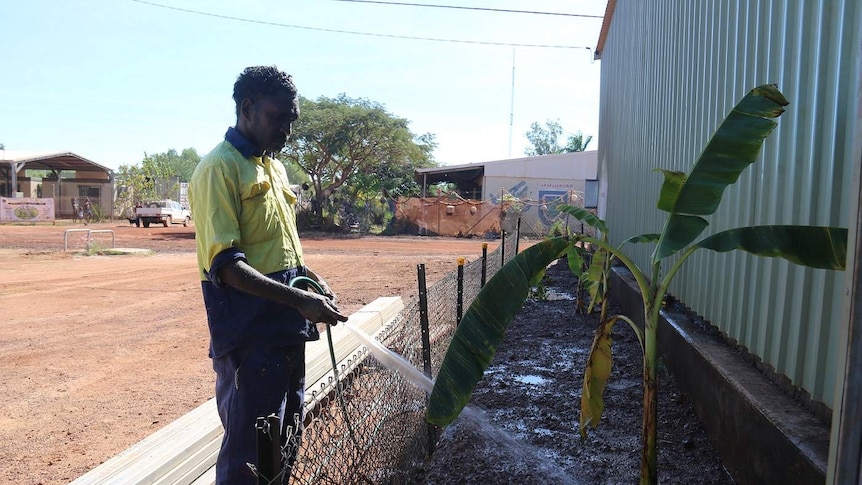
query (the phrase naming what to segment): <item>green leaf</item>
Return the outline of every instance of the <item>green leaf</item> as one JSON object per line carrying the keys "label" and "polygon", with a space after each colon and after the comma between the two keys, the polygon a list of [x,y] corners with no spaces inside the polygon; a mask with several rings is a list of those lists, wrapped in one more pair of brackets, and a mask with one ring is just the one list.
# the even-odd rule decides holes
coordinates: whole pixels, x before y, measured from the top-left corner
{"label": "green leaf", "polygon": [[[667,172],[665,182],[670,186],[662,188],[662,196],[658,203],[659,207],[671,213],[653,256],[653,264],[690,244],[708,224],[704,219],[699,218],[703,223],[693,224],[691,220],[683,222],[677,220],[685,217],[708,215],[714,213],[720,203],[726,188],[737,181],[742,171],[757,159],[764,139],[770,134],[777,124],[774,119],[781,115],[788,102],[774,85],[762,85],[750,91],[731,111],[705,147],[689,176],[681,183],[673,176],[674,181],[668,182]],[[675,199],[671,199],[678,188]]]}
{"label": "green leaf", "polygon": [[580,278],[583,271],[583,259],[581,252],[585,251],[584,249],[576,245],[571,245],[567,252],[567,262],[570,270],[576,277]]}
{"label": "green leaf", "polygon": [[666,223],[665,227],[653,254],[653,262],[659,261],[688,246],[709,224],[704,218],[698,216],[679,214],[674,214],[669,217]]}
{"label": "green leaf", "polygon": [[593,254],[591,262],[585,277],[585,286],[588,290],[590,298],[590,302],[586,313],[592,313],[595,305],[601,303],[605,298],[604,292],[607,274],[606,268],[609,255],[604,249],[599,248]]}
{"label": "green leaf", "polygon": [[759,226],[739,228],[720,232],[706,238],[696,244],[696,246],[720,252],[726,252],[737,249],[761,256],[784,258],[794,263],[814,268],[840,270],[845,269],[848,232],[846,228],[818,226],[801,226],[778,225],[774,226]]}
{"label": "green leaf", "polygon": [[682,188],[687,178],[686,174],[682,172],[659,169],[664,175],[664,182],[661,189],[659,199],[657,204],[657,208],[664,211],[669,212],[673,212],[673,207]]}
{"label": "green leaf", "polygon": [[580,433],[583,439],[587,436],[587,425],[595,429],[598,425],[604,409],[603,396],[612,368],[612,358],[611,347],[612,341],[611,334],[613,326],[619,318],[617,314],[601,323],[596,330],[586,365],[582,389],[580,423]]}
{"label": "green leaf", "polygon": [[587,210],[581,207],[573,206],[566,204],[559,204],[556,209],[557,211],[571,215],[589,226],[599,230],[600,231],[605,234],[608,232],[606,222]]}
{"label": "green leaf", "polygon": [[629,237],[628,239],[624,240],[622,244],[631,243],[648,243],[657,242],[660,238],[661,234],[651,233]]}
{"label": "green leaf", "polygon": [[491,361],[510,324],[523,305],[529,293],[531,280],[537,275],[544,274],[546,267],[567,252],[572,244],[567,238],[546,239],[518,254],[498,271],[486,284],[470,306],[459,324],[444,358],[429,399],[426,420],[439,426],[446,426],[458,416],[471,397],[473,390]]}
{"label": "green leaf", "polygon": [[764,85],[750,91],[736,106],[727,117],[708,143],[691,173],[682,187],[674,205],[674,212],[686,214],[707,215],[714,213],[720,202],[724,191],[727,186],[736,182],[742,171],[755,161],[760,151],[763,141],[778,124],[774,119],[782,114],[788,102],[774,85]]}

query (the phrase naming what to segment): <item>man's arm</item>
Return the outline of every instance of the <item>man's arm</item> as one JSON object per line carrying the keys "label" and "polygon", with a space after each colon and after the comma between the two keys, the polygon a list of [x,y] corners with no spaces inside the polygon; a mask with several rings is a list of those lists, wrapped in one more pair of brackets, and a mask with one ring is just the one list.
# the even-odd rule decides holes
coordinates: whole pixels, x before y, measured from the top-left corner
{"label": "man's arm", "polygon": [[234,260],[217,271],[221,282],[249,294],[275,301],[295,309],[309,321],[326,323],[334,326],[340,321],[346,321],[348,317],[339,312],[334,302],[327,297],[311,292],[288,286],[268,278],[242,260]]}

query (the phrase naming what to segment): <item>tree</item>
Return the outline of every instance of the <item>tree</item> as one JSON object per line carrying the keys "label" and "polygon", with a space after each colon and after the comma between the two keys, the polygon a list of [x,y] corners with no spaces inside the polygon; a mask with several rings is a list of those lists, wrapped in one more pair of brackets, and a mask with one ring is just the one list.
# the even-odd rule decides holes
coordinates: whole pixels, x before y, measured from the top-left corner
{"label": "tree", "polygon": [[558,139],[563,133],[563,129],[558,120],[555,121],[547,120],[544,127],[537,122],[533,122],[530,127],[530,131],[525,134],[532,146],[525,149],[525,154],[529,156],[533,156],[573,152],[581,151],[585,151],[592,138],[592,135],[586,137],[579,131],[574,135],[569,135],[566,146],[560,146]]}
{"label": "tree", "polygon": [[308,174],[313,188],[313,212],[322,217],[325,205],[335,191],[346,185],[343,195],[353,198],[366,193],[383,193],[397,194],[410,192],[414,168],[433,165],[432,151],[436,145],[432,134],[416,136],[409,129],[409,121],[392,115],[382,105],[364,98],[354,99],[342,94],[335,98],[320,97],[316,101],[300,98],[300,117],[294,125],[292,135],[281,155],[295,163]]}
{"label": "tree", "polygon": [[569,136],[568,141],[566,145],[563,150],[563,152],[578,152],[585,151],[592,138],[592,134],[585,137],[581,131],[579,131],[575,134]]}
{"label": "tree", "polygon": [[291,184],[301,185],[310,181],[309,177],[301,167],[293,161],[286,159],[283,155],[279,155],[279,159],[285,168],[288,179]]}
{"label": "tree", "polygon": [[194,148],[186,148],[179,154],[173,149],[168,150],[167,152],[150,155],[145,154],[142,164],[142,168],[147,176],[159,180],[176,180],[176,182],[189,182],[196,166],[199,162],[201,158]]}
{"label": "tree", "polygon": [[189,181],[196,165],[200,161],[200,157],[194,148],[186,148],[179,154],[175,149],[171,149],[164,153],[149,155],[145,153],[141,165],[122,165],[117,169],[116,180],[119,188],[116,203],[118,211],[122,212],[133,206],[135,201],[170,198],[179,191],[178,183]]}

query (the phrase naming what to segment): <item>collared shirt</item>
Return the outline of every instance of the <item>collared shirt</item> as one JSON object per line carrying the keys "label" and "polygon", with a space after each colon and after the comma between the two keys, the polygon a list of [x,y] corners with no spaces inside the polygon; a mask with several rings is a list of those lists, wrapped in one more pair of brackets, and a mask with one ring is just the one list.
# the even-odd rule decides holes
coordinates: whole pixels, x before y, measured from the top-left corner
{"label": "collared shirt", "polygon": [[300,243],[295,223],[294,205],[297,197],[290,189],[284,166],[258,149],[233,128],[229,128],[223,141],[201,160],[195,170],[189,188],[189,200],[195,217],[198,266],[211,335],[210,357],[219,357],[239,346],[258,345],[290,345],[318,337],[315,326],[306,322],[296,310],[272,301],[250,295],[220,283],[218,279],[219,268],[239,258],[270,278],[286,284],[292,277],[305,274]]}

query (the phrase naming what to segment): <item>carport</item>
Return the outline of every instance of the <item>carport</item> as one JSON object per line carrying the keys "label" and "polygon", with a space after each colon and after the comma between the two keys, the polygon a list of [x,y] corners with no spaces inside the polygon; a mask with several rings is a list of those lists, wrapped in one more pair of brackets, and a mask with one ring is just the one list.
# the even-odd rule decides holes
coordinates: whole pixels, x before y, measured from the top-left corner
{"label": "carport", "polygon": [[471,164],[415,169],[415,180],[422,185],[422,197],[427,197],[436,195],[438,194],[428,194],[427,192],[430,185],[446,182],[454,184],[457,192],[463,197],[469,199],[482,199],[483,189],[483,184],[485,173],[485,165],[479,163],[475,164]]}
{"label": "carport", "polygon": [[[15,198],[19,197],[54,198],[55,215],[71,214],[72,210],[70,201],[72,197],[90,197],[96,205],[110,209],[112,205],[114,177],[113,170],[71,152],[30,152],[1,150],[0,158],[0,196]],[[46,175],[42,177],[34,177],[28,176],[27,170],[46,170]]]}

